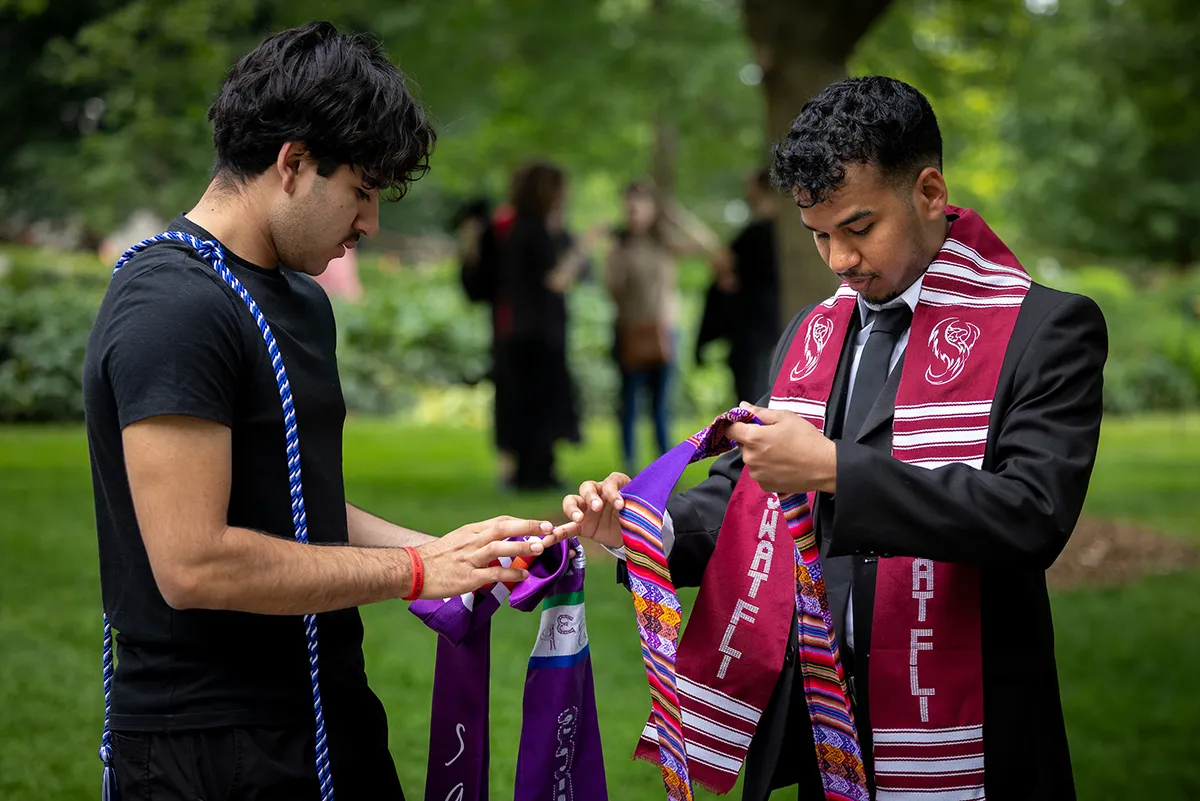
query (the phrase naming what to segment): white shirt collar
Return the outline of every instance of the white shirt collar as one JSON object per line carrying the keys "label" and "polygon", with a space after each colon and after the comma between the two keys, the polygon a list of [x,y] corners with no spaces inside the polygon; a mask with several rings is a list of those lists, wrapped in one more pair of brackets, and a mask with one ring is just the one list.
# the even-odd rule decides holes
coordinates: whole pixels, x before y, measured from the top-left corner
{"label": "white shirt collar", "polygon": [[924,276],[923,272],[901,295],[883,304],[874,304],[864,299],[861,295],[857,297],[861,323],[864,327],[867,323],[869,314],[872,311],[878,311],[887,307],[894,307],[902,303],[907,304],[914,313],[919,298]]}

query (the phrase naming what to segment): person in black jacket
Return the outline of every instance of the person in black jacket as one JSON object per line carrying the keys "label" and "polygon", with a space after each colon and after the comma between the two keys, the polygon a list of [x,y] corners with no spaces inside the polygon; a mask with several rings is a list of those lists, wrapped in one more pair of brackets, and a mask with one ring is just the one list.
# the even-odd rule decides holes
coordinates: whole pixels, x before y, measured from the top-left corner
{"label": "person in black jacket", "polygon": [[[774,409],[770,391],[759,399],[756,410],[766,425],[729,428],[741,447],[715,460],[706,481],[669,501],[662,539],[675,586],[700,585],[706,570],[733,569],[710,562],[733,489],[749,475],[768,493],[816,492],[814,522],[830,612],[847,677],[870,791],[876,784],[870,716],[872,621],[877,620],[876,577],[881,558],[904,557],[976,566],[979,577],[979,635],[982,648],[983,787],[953,797],[997,801],[1069,801],[1075,794],[1055,663],[1053,628],[1045,574],[1067,542],[1082,509],[1097,451],[1102,412],[1102,376],[1108,345],[1104,316],[1093,300],[1033,283],[1024,296],[1002,359],[980,466],[953,463],[925,468],[893,456],[896,399],[907,353],[931,344],[909,340],[907,329],[893,331],[889,370],[861,424],[847,428],[848,395],[863,391],[857,377],[865,342],[884,309],[915,305],[925,274],[947,240],[947,188],[941,173],[941,137],[930,105],[914,88],[893,79],[874,77],[837,81],[806,105],[776,153],[773,175],[778,186],[791,189],[822,258],[857,296],[857,310],[837,361],[823,432],[791,412]],[[796,660],[796,627],[770,703],[758,724],[744,767],[744,799],[761,801],[775,788],[798,785],[798,799],[824,799],[814,753],[812,729]],[[622,542],[618,513],[627,476],[615,473],[602,482],[586,482],[562,503],[565,514],[582,523],[583,533],[616,550]],[[771,376],[804,374],[805,364],[786,357],[793,342],[812,334],[801,327],[816,304],[799,311],[774,349]],[[934,754],[909,771],[954,771]]]}

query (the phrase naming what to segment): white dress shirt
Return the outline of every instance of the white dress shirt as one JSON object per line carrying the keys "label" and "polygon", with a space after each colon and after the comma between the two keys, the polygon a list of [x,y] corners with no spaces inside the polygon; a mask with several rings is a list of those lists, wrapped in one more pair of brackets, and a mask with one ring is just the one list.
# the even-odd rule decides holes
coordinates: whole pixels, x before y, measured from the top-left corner
{"label": "white dress shirt", "polygon": [[[849,410],[856,376],[862,353],[873,327],[873,321],[868,323],[868,317],[872,311],[878,311],[884,308],[906,304],[914,313],[923,280],[923,274],[900,296],[882,305],[872,304],[858,296],[858,308],[863,325],[856,339],[854,349],[843,421]],[[854,649],[853,596],[851,587],[847,603],[845,641],[850,648]],[[892,352],[889,367],[889,373],[896,365],[906,348],[911,327],[899,336]],[[856,432],[842,432],[845,438],[853,437]]]}

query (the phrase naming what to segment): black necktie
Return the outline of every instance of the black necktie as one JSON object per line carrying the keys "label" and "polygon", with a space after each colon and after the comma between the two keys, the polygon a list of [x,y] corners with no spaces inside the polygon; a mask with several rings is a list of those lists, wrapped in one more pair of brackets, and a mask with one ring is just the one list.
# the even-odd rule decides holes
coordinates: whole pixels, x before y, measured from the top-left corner
{"label": "black necktie", "polygon": [[850,404],[843,430],[843,438],[854,441],[888,378],[892,353],[899,338],[911,323],[912,311],[906,303],[871,312],[871,331],[860,358],[854,381]]}

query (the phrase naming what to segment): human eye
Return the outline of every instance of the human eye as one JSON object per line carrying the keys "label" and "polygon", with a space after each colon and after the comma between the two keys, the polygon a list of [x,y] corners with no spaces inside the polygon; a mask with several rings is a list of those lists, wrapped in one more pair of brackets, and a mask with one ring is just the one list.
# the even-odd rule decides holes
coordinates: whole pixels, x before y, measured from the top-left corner
{"label": "human eye", "polygon": [[865,237],[874,228],[874,222],[861,229],[855,230],[851,229],[847,229],[848,233],[854,236],[861,237]]}

